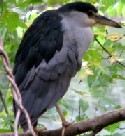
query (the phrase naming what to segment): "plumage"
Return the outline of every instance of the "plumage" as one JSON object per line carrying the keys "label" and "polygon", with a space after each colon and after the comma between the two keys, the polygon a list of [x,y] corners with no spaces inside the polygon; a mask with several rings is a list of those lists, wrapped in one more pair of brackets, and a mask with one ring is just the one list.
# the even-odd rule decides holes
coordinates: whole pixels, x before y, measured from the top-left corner
{"label": "plumage", "polygon": [[[85,52],[88,48],[93,38],[92,26],[95,22],[93,24],[93,20],[89,18],[93,12],[97,14],[97,9],[89,3],[78,2],[74,3],[67,4],[56,10],[47,11],[43,13],[36,18],[33,23],[28,29],[24,35],[16,55],[14,65],[13,73],[15,77],[15,80],[19,88],[22,97],[22,101],[24,106],[28,112],[30,116],[33,126],[36,128],[39,116],[45,112],[49,108],[53,107],[57,102],[61,98],[62,98],[66,91],[67,91],[70,84],[71,78],[75,76],[78,70],[80,70],[82,62],[82,57]],[[19,120],[19,123],[25,131],[28,129],[27,123],[24,114],[22,113]],[[14,110],[15,116],[17,111],[17,106],[14,101]],[[113,22],[115,26],[118,25]]]}
{"label": "plumage", "polygon": [[[20,84],[24,79],[27,73],[33,66],[37,67],[41,62],[42,58],[43,59],[47,62],[52,58],[56,51],[56,50],[58,51],[62,48],[63,42],[62,44],[63,36],[61,29],[60,20],[61,22],[61,17],[54,11],[47,11],[39,16],[39,17],[35,19],[34,23],[30,26],[26,32],[22,41],[17,52],[15,59],[14,71],[13,72],[15,76],[15,79],[17,83],[17,85],[21,85]],[[19,71],[21,72],[16,72]]]}

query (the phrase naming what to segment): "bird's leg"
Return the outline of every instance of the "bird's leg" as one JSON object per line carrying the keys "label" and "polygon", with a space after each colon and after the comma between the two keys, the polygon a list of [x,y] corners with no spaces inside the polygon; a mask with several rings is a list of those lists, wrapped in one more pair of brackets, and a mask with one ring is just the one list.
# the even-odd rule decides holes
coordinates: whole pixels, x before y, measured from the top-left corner
{"label": "bird's leg", "polygon": [[38,130],[35,126],[33,129],[36,135],[37,136],[38,136]]}
{"label": "bird's leg", "polygon": [[65,120],[65,119],[63,114],[58,104],[57,105],[57,102],[55,106],[58,113],[60,117],[62,122],[62,126],[65,127],[69,126],[71,124],[69,123]]}

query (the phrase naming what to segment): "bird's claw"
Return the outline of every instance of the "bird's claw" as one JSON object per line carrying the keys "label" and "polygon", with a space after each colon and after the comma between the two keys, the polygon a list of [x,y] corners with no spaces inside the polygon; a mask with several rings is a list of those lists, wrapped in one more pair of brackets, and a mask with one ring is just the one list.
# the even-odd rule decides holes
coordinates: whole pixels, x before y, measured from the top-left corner
{"label": "bird's claw", "polygon": [[66,121],[63,121],[62,124],[63,127],[67,127],[73,124],[74,123],[76,123],[74,121],[70,123]]}
{"label": "bird's claw", "polygon": [[45,127],[41,128],[33,128],[36,135],[37,136],[38,136],[38,134],[39,132],[47,130],[47,128]]}

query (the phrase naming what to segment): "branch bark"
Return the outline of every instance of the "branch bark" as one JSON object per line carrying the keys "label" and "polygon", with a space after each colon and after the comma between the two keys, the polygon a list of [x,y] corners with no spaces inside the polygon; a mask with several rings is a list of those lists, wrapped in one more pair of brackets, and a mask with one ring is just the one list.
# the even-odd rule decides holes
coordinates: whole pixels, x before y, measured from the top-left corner
{"label": "branch bark", "polygon": [[[124,121],[125,119],[125,108],[122,109],[116,110],[114,110],[114,111],[103,114],[104,115],[97,116],[93,118],[82,121],[80,121],[76,123],[74,123],[66,128],[65,131],[64,136],[75,136],[75,135],[84,133],[89,131],[93,131],[93,133],[94,135],[101,131],[103,128],[109,125],[116,123],[120,121]],[[54,130],[50,130],[42,131],[42,130],[38,132],[38,136],[61,136],[62,132],[62,128],[61,128]],[[12,133],[8,133],[0,135],[1,136],[14,136],[14,134]],[[24,136],[26,133],[20,133],[19,136]],[[27,136],[31,136],[31,133],[28,133],[27,132]]]}
{"label": "branch bark", "polygon": [[[31,123],[30,117],[29,117],[28,113],[24,107],[22,103],[21,95],[17,86],[15,82],[14,77],[12,73],[11,67],[10,66],[10,62],[8,57],[4,50],[3,45],[3,41],[4,40],[0,39],[0,55],[2,58],[3,64],[7,73],[7,77],[11,84],[12,88],[12,94],[15,101],[18,106],[20,111],[18,112],[23,112],[25,114],[28,125],[29,130],[30,130],[33,135],[34,136],[36,136],[35,131],[34,133],[33,127]],[[17,132],[18,122],[15,122],[15,124],[14,128],[15,126],[14,133],[15,131],[14,136],[18,136],[18,130]],[[19,121],[18,116],[20,115],[18,115],[15,121]]]}

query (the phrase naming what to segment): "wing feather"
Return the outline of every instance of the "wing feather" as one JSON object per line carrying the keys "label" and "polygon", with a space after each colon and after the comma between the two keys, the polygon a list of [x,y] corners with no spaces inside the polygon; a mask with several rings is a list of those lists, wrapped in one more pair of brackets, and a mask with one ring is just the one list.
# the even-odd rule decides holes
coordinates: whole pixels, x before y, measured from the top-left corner
{"label": "wing feather", "polygon": [[[55,58],[57,58],[61,55],[59,54],[63,54],[63,47],[62,50],[58,53],[56,53],[56,54],[49,63],[41,62],[41,63],[37,68],[33,68],[30,72],[26,77],[23,83],[23,88],[21,84],[21,88],[22,100],[24,105],[30,115],[31,119],[33,124],[35,124],[39,116],[47,109],[53,107],[60,98],[64,95],[68,88],[72,75],[72,68],[70,64],[70,61],[68,52],[67,50],[66,58],[62,56],[64,59],[64,60],[57,63]],[[24,115],[21,115],[20,120],[20,125],[21,123],[24,128],[27,128],[27,124],[26,124]],[[63,70],[56,70],[58,69],[62,68],[61,69],[63,68]],[[49,75],[46,77],[44,77],[44,75]],[[30,77],[33,75],[33,78]],[[69,50],[69,48],[66,49]],[[23,125],[25,124],[26,126]]]}
{"label": "wing feather", "polygon": [[33,66],[37,67],[41,62],[43,60],[44,60],[48,63],[54,55],[56,51],[60,51],[63,45],[63,34],[61,26],[61,20],[62,18],[58,15],[56,11],[52,10],[53,11],[49,11],[45,12],[36,18],[32,25],[29,27],[25,34],[23,39],[22,40],[16,55],[14,64],[14,68],[13,73],[14,73],[16,82],[18,86],[20,85],[25,78],[28,72],[29,71],[30,71]]}
{"label": "wing feather", "polygon": [[[49,108],[53,107],[60,98],[64,95],[67,90],[70,83],[71,78],[75,75],[78,69],[77,66],[77,56],[74,52],[72,49],[74,48],[74,50],[76,50],[76,46],[72,46],[71,50],[71,47],[67,45],[63,45],[63,34],[60,22],[61,22],[61,17],[54,11],[50,11],[45,13],[44,13],[38,17],[25,34],[17,53],[15,60],[14,71],[15,79],[20,90],[21,95],[22,97],[22,101],[24,106],[27,110],[30,116],[33,125],[35,126],[37,125],[38,117],[43,113]],[[19,121],[24,130],[27,130],[27,125],[25,117],[23,113],[22,113]],[[16,113],[17,107],[15,103],[14,104],[14,109],[16,115]]]}

